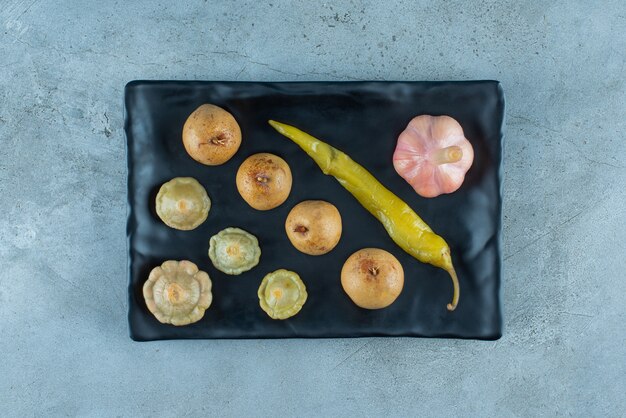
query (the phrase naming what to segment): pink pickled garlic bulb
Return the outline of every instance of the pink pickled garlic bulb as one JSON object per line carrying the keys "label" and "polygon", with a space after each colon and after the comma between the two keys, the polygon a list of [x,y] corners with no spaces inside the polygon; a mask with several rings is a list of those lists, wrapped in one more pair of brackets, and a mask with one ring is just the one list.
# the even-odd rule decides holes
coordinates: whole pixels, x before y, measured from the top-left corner
{"label": "pink pickled garlic bulb", "polygon": [[459,189],[464,180],[466,173],[472,165],[474,157],[473,149],[470,143],[465,137],[461,125],[454,119],[448,116],[439,116],[421,115],[412,119],[405,130],[399,136],[393,158],[393,164],[397,173],[409,183],[420,196],[427,197],[435,197],[445,193],[451,193]]}

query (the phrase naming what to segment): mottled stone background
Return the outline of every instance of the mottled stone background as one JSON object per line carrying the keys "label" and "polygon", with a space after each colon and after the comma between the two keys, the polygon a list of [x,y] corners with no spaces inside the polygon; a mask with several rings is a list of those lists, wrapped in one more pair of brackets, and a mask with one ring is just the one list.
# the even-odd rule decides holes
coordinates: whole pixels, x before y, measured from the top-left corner
{"label": "mottled stone background", "polygon": [[[624,272],[626,268],[626,70],[626,3],[622,1],[339,1],[315,2],[277,1],[36,1],[1,0],[0,11],[0,416],[335,416],[351,414],[365,416],[625,416],[626,344]],[[132,79],[272,80],[432,80],[499,79],[507,97],[504,198],[504,337],[496,342],[421,339],[291,340],[131,342],[126,323],[126,170],[122,108],[123,86]]]}

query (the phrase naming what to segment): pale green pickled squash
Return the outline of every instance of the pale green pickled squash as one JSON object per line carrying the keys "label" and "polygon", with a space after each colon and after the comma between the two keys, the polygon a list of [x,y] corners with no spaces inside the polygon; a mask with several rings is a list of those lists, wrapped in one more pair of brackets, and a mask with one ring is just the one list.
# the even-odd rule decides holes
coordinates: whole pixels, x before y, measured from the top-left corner
{"label": "pale green pickled squash", "polygon": [[238,275],[255,267],[259,262],[261,251],[257,238],[248,232],[238,228],[231,227],[223,230],[210,238],[208,254],[215,268],[227,274],[234,275]]}
{"label": "pale green pickled squash", "polygon": [[204,187],[195,179],[191,177],[176,177],[162,185],[156,197],[156,211],[161,220],[167,225],[172,228],[180,230],[191,230],[196,228],[206,220],[211,206],[211,202]]}
{"label": "pale green pickled squash", "polygon": [[289,270],[281,269],[266,275],[263,280],[258,290],[258,295],[261,308],[273,319],[283,320],[295,315],[301,310],[307,299],[307,294],[305,285],[297,273]]}
{"label": "pale green pickled squash", "polygon": [[182,326],[199,321],[212,303],[212,283],[207,273],[198,269],[197,265],[187,260],[178,261],[174,260],[169,260],[153,269],[143,287],[143,295],[148,309],[160,323]]}

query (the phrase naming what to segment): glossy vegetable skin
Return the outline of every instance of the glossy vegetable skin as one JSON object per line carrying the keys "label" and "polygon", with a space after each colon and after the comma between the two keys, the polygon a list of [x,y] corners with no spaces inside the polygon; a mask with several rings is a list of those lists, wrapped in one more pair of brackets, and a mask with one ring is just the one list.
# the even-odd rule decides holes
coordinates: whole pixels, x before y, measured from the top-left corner
{"label": "glossy vegetable skin", "polygon": [[204,188],[195,178],[189,177],[176,177],[162,185],[156,197],[156,212],[160,219],[167,225],[172,228],[185,231],[195,229],[206,220],[211,207],[211,201]]}
{"label": "glossy vegetable skin", "polygon": [[273,319],[277,319],[281,320],[289,318],[295,315],[301,310],[307,299],[308,295],[304,284],[299,275],[295,272],[283,269],[279,269],[265,276],[258,290],[258,295],[261,308]]}
{"label": "glossy vegetable skin", "polygon": [[393,158],[393,164],[398,174],[406,180],[420,196],[430,198],[446,193],[451,193],[459,189],[465,179],[465,175],[473,163],[474,154],[472,145],[465,137],[462,126],[453,118],[445,115],[441,116],[420,115],[412,119],[405,130],[399,136]]}
{"label": "glossy vegetable skin", "polygon": [[229,275],[238,275],[253,268],[259,263],[261,252],[257,238],[248,232],[238,228],[228,227],[210,238],[208,255],[212,262],[215,268]]}
{"label": "glossy vegetable skin", "polygon": [[460,294],[458,279],[451,260],[450,248],[443,238],[436,234],[407,204],[381,184],[374,176],[344,153],[328,144],[292,126],[271,120],[268,123],[281,134],[290,139],[303,149],[319,166],[324,174],[334,176],[343,187],[347,189],[362,205],[368,211],[380,221],[393,241],[405,251],[418,260],[443,269],[449,273],[453,284],[453,299],[446,307],[451,311],[455,309],[458,303]]}
{"label": "glossy vegetable skin", "polygon": [[211,304],[213,298],[211,290],[212,283],[207,273],[198,269],[197,265],[190,261],[184,260],[180,261],[169,260],[156,267],[150,272],[149,277],[143,287],[143,293],[147,308],[159,322],[178,326],[187,325],[199,321]]}

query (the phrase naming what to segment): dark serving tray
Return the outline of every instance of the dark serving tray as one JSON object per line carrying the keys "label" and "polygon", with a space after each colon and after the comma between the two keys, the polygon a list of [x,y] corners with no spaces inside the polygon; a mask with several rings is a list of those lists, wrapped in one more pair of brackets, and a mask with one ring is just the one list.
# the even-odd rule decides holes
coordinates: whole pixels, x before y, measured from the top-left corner
{"label": "dark serving tray", "polygon": [[[129,322],[131,339],[139,341],[164,339],[407,336],[497,339],[502,335],[502,320],[500,300],[501,268],[501,191],[504,100],[501,85],[495,81],[443,82],[299,82],[287,83],[227,82],[133,81],[125,88],[125,127],[127,139],[128,175]],[[332,177],[324,175],[310,157],[267,125],[270,118],[296,126],[346,152],[407,203],[450,245],[461,288],[461,299],[455,312],[445,310],[453,291],[447,272],[418,262],[394,244],[381,225]],[[460,191],[431,199],[420,198],[394,170],[391,160],[398,136],[413,116],[421,114],[450,115],[459,121],[475,150],[475,160]],[[141,291],[151,269],[167,259],[189,259],[209,273],[213,283],[213,303],[199,322],[183,327],[160,324],[147,309]],[[340,285],[340,269],[349,255],[364,247],[381,247],[398,257],[405,271],[405,288],[395,303],[386,309],[371,311],[354,306]],[[202,103],[215,103],[232,113],[242,128],[242,146],[233,158],[222,166],[208,167],[195,162],[185,152],[180,135],[187,116]],[[278,154],[290,164],[294,185],[287,201],[275,210],[263,212],[250,208],[236,191],[235,174],[242,161],[251,154],[264,151]],[[288,242],[283,225],[290,208],[306,199],[323,199],[336,205],[342,215],[343,233],[339,245],[328,254],[316,257],[300,253]],[[161,222],[154,211],[154,198],[161,184],[177,176],[192,176],[204,185],[213,203],[207,221],[192,232],[171,229]],[[214,268],[207,255],[209,237],[230,225],[242,228],[258,236],[262,251],[260,265],[239,276],[227,276]],[[308,300],[299,314],[284,321],[270,319],[260,308],[256,291],[264,275],[281,267],[298,272],[307,286]]]}

